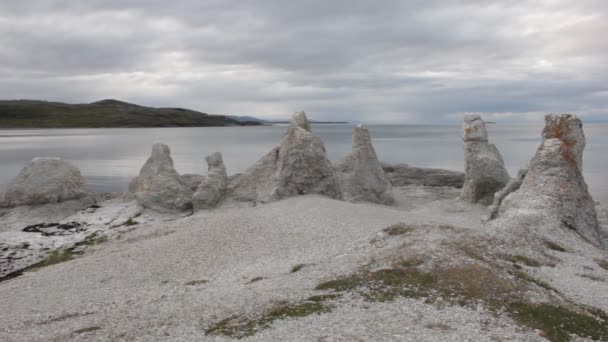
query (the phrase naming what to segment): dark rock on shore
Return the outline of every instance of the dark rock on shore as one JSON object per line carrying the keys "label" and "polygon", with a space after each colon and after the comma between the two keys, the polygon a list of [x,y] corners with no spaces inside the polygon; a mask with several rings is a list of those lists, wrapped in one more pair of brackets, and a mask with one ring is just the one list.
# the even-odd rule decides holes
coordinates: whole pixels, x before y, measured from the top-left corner
{"label": "dark rock on shore", "polygon": [[409,185],[432,186],[444,186],[458,188],[462,188],[465,178],[464,173],[460,172],[441,169],[415,167],[405,164],[394,164],[382,163],[382,167],[389,178],[393,186],[405,186]]}

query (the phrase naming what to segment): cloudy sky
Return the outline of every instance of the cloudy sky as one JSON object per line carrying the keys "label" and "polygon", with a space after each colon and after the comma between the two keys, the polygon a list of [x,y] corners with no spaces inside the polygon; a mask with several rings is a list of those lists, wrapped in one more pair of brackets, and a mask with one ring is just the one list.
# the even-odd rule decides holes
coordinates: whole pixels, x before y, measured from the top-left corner
{"label": "cloudy sky", "polygon": [[359,121],[373,123],[412,123],[458,121],[463,113],[478,112],[496,120],[541,120],[546,112],[574,112],[589,120],[608,120],[608,0],[503,0],[397,0],[393,1],[341,0],[276,1],[268,0],[106,0],[34,0],[22,1],[0,0],[0,99],[41,99],[77,103],[112,98],[153,106],[180,106],[211,113],[251,115],[267,118],[285,118],[294,110],[304,109],[315,119]]}

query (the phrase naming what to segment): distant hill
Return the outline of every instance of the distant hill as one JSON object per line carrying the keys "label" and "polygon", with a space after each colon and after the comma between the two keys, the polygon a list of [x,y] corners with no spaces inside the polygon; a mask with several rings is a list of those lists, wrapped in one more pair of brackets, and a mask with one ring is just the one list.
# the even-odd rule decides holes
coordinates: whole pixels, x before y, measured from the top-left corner
{"label": "distant hill", "polygon": [[265,120],[250,116],[244,116],[228,115],[229,118],[236,120],[243,123],[247,123],[256,122],[261,123],[259,124],[269,125],[273,123],[272,121]]}
{"label": "distant hill", "polygon": [[[265,120],[250,116],[238,116],[230,115],[228,117],[238,121],[245,122],[258,122],[265,125],[280,124],[286,124],[290,123],[290,120]],[[339,121],[324,121],[308,120],[312,124],[349,124],[349,122]]]}
{"label": "distant hill", "polygon": [[239,121],[226,116],[218,115],[212,115],[182,108],[157,108],[147,107],[111,99],[86,104],[70,104],[55,102],[25,100],[5,101],[0,101],[0,128],[90,128],[113,127],[193,127],[261,125],[258,121]]}

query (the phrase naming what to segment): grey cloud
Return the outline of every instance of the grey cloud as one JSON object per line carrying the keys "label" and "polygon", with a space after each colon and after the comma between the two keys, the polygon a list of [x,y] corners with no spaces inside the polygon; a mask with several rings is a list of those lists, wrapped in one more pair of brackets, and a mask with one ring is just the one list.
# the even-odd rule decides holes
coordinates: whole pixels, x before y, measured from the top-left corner
{"label": "grey cloud", "polygon": [[177,1],[170,3],[155,0],[71,1],[32,1],[0,3],[0,98],[39,98],[77,102],[112,97],[154,105],[186,106],[209,112],[246,114],[271,117],[285,117],[292,110],[307,109],[315,118],[376,122],[446,121],[463,112],[511,113],[511,118],[537,116],[545,112],[577,112],[591,119],[608,119],[606,105],[608,43],[597,36],[608,28],[602,19],[608,12],[608,5],[603,1],[540,1],[536,2],[464,0],[442,1],[369,1],[365,0],[313,1]]}

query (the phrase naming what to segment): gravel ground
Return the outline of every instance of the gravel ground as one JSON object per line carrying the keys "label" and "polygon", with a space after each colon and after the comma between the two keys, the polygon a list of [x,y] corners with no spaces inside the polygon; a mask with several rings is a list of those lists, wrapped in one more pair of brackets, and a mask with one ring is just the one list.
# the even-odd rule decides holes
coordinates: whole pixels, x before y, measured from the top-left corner
{"label": "gravel ground", "polygon": [[[492,236],[481,219],[486,213],[485,208],[457,201],[458,190],[420,187],[395,188],[398,205],[392,207],[342,202],[316,196],[303,196],[254,207],[227,205],[223,208],[199,213],[189,217],[164,221],[157,217],[115,236],[110,242],[88,248],[82,257],[52,266],[0,283],[0,341],[221,341],[230,339],[205,335],[205,328],[232,315],[253,316],[283,302],[296,302],[315,294],[314,287],[320,282],[353,272],[361,267],[399,254],[417,255],[434,260],[454,260],[447,247],[453,240]],[[245,340],[266,341],[532,341],[541,339],[536,332],[518,326],[508,317],[490,315],[485,309],[454,306],[441,307],[414,299],[403,299],[382,303],[369,303],[353,295],[336,300],[334,312],[275,321],[271,327]],[[587,272],[608,279],[608,271],[598,267],[595,258],[608,258],[605,252],[590,249],[580,238],[566,256],[553,256],[560,264],[552,270],[533,270],[539,277],[564,291],[569,298],[608,309],[607,283],[569,275]],[[411,235],[392,237],[381,231],[397,221],[419,226]],[[300,271],[292,274],[292,267],[304,264]],[[505,229],[504,236],[516,239]],[[532,252],[545,255],[531,247]]]}

